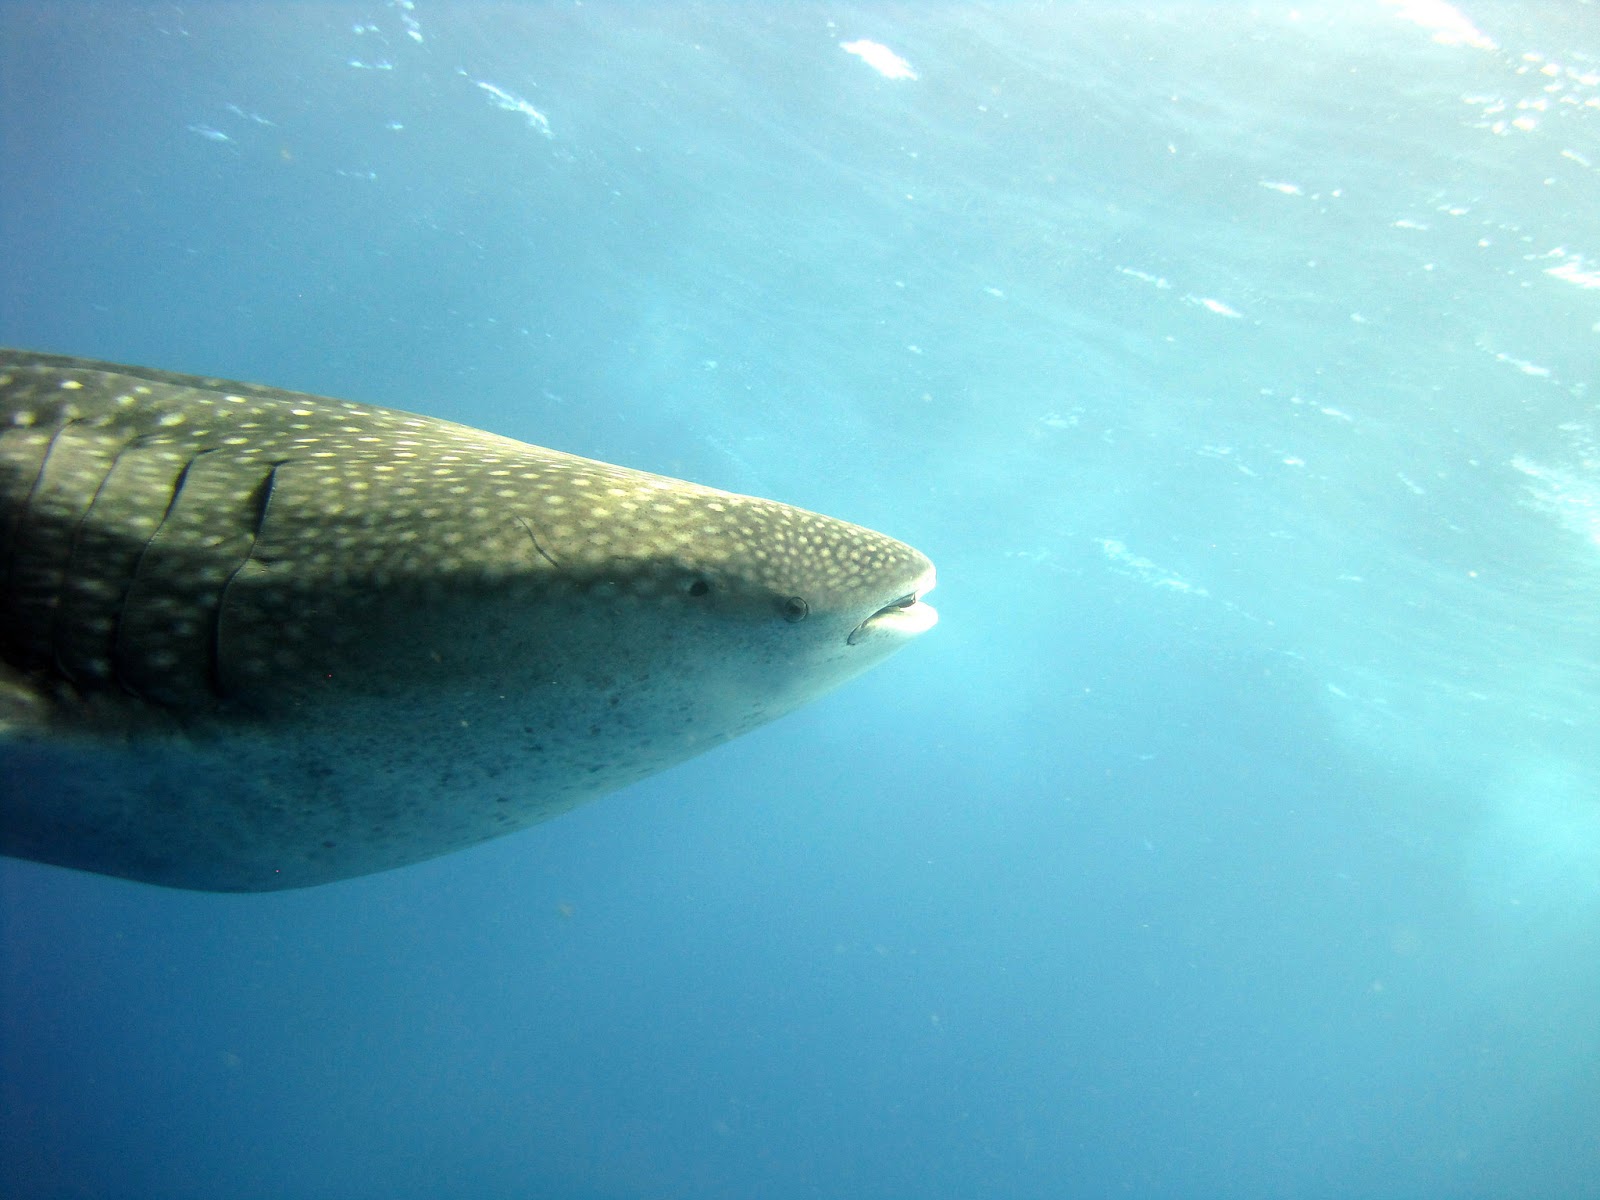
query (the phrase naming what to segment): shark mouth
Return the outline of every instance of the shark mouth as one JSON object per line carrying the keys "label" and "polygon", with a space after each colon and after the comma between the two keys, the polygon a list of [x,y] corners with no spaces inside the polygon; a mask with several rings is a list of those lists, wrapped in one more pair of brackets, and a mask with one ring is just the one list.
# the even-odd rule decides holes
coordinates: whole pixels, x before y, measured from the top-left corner
{"label": "shark mouth", "polygon": [[908,593],[880,609],[855,628],[848,637],[848,644],[856,645],[868,637],[886,633],[903,638],[916,636],[932,628],[938,621],[938,611],[920,598],[934,587],[931,571],[916,590]]}

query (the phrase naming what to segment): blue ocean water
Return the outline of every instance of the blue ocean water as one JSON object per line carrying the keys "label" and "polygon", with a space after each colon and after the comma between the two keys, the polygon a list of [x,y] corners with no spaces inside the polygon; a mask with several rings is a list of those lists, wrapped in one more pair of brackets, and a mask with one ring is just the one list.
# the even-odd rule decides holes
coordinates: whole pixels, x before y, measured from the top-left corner
{"label": "blue ocean water", "polygon": [[218,897],[0,860],[0,1194],[10,1197],[536,1197],[563,1200],[774,1197],[1600,1197],[1600,8],[1591,2],[1254,4],[172,3],[0,2],[0,343],[299,388],[444,416],[561,449],[812,507],[901,536],[939,564],[941,626],[845,690],[705,757],[529,832],[409,869],[297,893]]}

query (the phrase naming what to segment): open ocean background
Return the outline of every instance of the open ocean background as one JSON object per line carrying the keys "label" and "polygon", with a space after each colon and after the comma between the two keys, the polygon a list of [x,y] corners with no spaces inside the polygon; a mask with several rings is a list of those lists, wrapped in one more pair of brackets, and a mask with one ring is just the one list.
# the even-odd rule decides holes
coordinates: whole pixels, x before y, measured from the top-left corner
{"label": "open ocean background", "polygon": [[10,1198],[1056,1199],[1078,1197],[1595,1197],[1600,1187],[1600,6],[1587,1],[1104,4],[0,2],[0,343],[280,385],[440,415],[573,452],[796,503],[882,529],[926,551],[940,567],[939,628],[834,696],[696,761],[531,831],[413,868],[303,892],[236,897],[176,892],[17,861],[0,861],[0,1195]]}

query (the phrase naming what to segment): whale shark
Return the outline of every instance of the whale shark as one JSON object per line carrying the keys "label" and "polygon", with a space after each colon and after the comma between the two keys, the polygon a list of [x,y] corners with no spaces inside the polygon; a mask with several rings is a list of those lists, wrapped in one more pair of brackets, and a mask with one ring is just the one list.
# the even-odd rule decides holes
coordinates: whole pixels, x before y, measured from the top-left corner
{"label": "whale shark", "polygon": [[233,892],[309,887],[415,863],[510,833],[650,776],[791,711],[866,670],[934,625],[932,563],[888,535],[796,507],[561,453],[428,416],[250,384],[48,354],[0,350],[0,854],[172,887]]}

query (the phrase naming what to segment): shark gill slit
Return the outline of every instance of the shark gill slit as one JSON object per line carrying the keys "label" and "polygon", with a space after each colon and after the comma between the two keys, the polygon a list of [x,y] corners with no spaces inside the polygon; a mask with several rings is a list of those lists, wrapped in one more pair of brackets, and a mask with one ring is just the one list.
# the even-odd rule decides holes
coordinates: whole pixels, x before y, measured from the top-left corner
{"label": "shark gill slit", "polygon": [[14,621],[18,616],[15,605],[21,590],[14,585],[17,560],[20,547],[27,533],[28,518],[53,454],[59,441],[70,427],[80,422],[74,419],[66,421],[53,434],[40,460],[38,469],[27,495],[19,506],[6,533],[5,552],[5,569],[0,578],[7,581],[7,592],[11,598],[6,605],[8,616]]}
{"label": "shark gill slit", "polygon": [[[53,616],[49,645],[56,670],[62,677],[75,684],[82,682],[74,675],[71,664],[63,657],[61,640],[71,601],[68,589],[78,567],[78,556],[85,529],[95,508],[125,454],[149,439],[147,435],[132,439],[119,448],[111,463],[96,486],[94,493],[83,510],[74,529],[63,571]],[[114,612],[120,613],[132,582],[131,578],[123,581],[121,595],[112,607]],[[115,640],[106,647],[108,661]]]}
{"label": "shark gill slit", "polygon": [[235,581],[254,556],[254,551],[264,529],[275,484],[277,471],[291,460],[281,460],[270,464],[269,470],[250,498],[250,503],[254,508],[254,519],[251,535],[251,544],[217,593],[216,600],[211,614],[208,663],[208,681],[211,691],[218,698],[224,700],[229,698],[228,690],[223,681],[221,663],[221,627],[228,594]]}
{"label": "shark gill slit", "polygon": [[123,628],[129,600],[151,548],[172,517],[191,471],[202,457],[214,451],[211,447],[196,453],[186,462],[174,481],[172,491],[160,522],[147,539],[133,567],[116,610],[111,637],[111,674],[114,681],[126,692],[141,699],[147,699],[129,681],[122,667],[124,657]]}
{"label": "shark gill slit", "polygon": [[559,569],[560,564],[543,548],[529,522],[519,514],[514,513],[513,517],[521,524],[537,552],[553,567]]}

